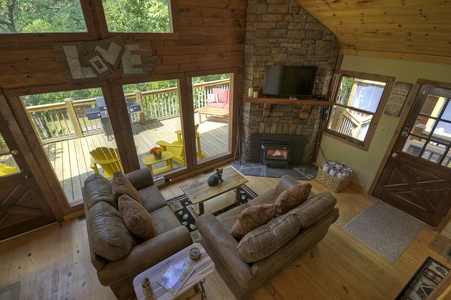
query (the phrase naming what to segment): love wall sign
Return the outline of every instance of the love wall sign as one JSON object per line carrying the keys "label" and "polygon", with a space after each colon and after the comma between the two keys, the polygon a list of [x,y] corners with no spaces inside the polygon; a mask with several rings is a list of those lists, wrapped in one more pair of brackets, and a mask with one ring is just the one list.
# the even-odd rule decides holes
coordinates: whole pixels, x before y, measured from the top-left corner
{"label": "love wall sign", "polygon": [[123,77],[133,77],[147,75],[151,74],[157,59],[152,53],[149,41],[135,41],[124,43],[121,37],[115,37],[91,42],[54,43],[52,46],[61,69],[68,83],[75,83],[91,81],[95,81],[104,78],[120,66]]}

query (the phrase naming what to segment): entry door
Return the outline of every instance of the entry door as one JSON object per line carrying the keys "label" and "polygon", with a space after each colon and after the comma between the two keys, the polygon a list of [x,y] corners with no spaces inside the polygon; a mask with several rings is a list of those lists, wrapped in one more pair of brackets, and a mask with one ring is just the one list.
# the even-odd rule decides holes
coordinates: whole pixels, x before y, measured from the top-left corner
{"label": "entry door", "polygon": [[424,85],[420,90],[402,129],[401,133],[396,142],[390,157],[375,188],[373,195],[434,227],[437,227],[450,208],[451,204],[451,155],[450,151],[451,139],[451,90]]}
{"label": "entry door", "polygon": [[17,125],[14,120],[6,120],[5,115],[9,115],[10,110],[6,103],[4,96],[0,94],[0,200],[0,240],[8,238],[54,222],[56,219],[44,197],[25,160],[21,151],[16,143],[15,138],[21,138],[16,134],[12,135],[11,128],[16,132],[17,126],[14,128],[10,127]]}

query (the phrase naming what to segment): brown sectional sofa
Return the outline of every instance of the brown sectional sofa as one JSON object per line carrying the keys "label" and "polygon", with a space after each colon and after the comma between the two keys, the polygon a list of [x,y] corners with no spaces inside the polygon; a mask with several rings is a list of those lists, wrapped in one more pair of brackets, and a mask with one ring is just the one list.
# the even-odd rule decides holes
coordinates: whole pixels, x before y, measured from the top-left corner
{"label": "brown sectional sofa", "polygon": [[339,210],[335,207],[336,199],[328,192],[317,194],[311,193],[306,201],[285,214],[277,216],[266,224],[250,232],[239,241],[231,235],[231,229],[240,213],[248,207],[253,205],[274,203],[280,193],[299,182],[292,177],[285,175],[280,180],[275,188],[240,206],[226,212],[216,217],[211,214],[202,215],[197,219],[196,224],[203,237],[201,242],[215,263],[216,268],[237,299],[244,299],[255,291],[274,275],[289,265],[299,256],[312,248],[323,239],[329,228],[339,217]]}
{"label": "brown sectional sofa", "polygon": [[157,235],[146,241],[141,240],[129,232],[122,219],[118,209],[117,201],[113,197],[111,181],[98,174],[93,174],[84,181],[83,194],[91,261],[96,270],[100,283],[105,286],[109,286],[118,299],[127,299],[135,296],[133,285],[133,279],[138,274],[193,243],[186,226],[182,226],[166,203],[165,199],[154,184],[151,173],[145,168],[124,175],[139,192],[144,208],[149,212]]}

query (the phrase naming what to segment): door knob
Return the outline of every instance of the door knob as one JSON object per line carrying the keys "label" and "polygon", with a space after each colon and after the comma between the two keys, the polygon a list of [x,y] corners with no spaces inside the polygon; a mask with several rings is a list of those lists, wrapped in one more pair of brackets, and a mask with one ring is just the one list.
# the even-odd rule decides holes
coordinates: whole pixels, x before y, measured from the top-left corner
{"label": "door knob", "polygon": [[13,150],[12,149],[11,154],[15,155],[19,155],[19,151],[17,150]]}
{"label": "door knob", "polygon": [[393,159],[394,158],[396,158],[400,155],[399,154],[395,152],[395,153],[392,154]]}

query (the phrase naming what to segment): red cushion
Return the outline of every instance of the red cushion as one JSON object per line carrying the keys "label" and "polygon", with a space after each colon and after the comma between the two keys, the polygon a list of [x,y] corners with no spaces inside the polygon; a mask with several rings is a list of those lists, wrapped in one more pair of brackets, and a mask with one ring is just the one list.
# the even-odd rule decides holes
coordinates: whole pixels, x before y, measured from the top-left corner
{"label": "red cushion", "polygon": [[228,103],[229,101],[229,91],[228,89],[214,88],[212,90],[213,95],[214,94],[218,94],[218,99],[219,103]]}

